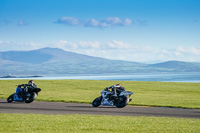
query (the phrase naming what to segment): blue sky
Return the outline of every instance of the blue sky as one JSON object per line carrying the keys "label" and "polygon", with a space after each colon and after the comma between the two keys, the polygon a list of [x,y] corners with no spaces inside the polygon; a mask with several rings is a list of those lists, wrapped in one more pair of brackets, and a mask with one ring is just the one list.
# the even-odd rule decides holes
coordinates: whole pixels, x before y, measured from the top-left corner
{"label": "blue sky", "polygon": [[111,59],[116,59],[141,62],[145,62],[175,60],[196,62],[200,62],[200,0],[0,0],[0,51],[19,50],[31,50],[46,47],[61,48],[65,50],[83,54]]}

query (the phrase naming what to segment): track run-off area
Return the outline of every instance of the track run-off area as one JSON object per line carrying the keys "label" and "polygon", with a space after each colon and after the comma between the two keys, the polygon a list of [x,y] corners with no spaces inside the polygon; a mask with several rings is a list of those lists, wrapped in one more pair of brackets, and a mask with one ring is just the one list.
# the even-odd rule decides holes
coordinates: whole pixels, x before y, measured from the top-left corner
{"label": "track run-off area", "polygon": [[146,116],[167,117],[172,117],[187,118],[191,118],[200,119],[200,110],[198,109],[187,109],[179,108],[159,107],[147,107],[131,106],[127,106],[123,108],[119,108],[107,106],[100,106],[95,108],[90,104],[69,103],[59,102],[47,102],[35,101],[31,103],[17,102],[7,103],[7,99],[0,99],[0,113],[15,113],[36,114],[83,114],[98,115],[102,115],[123,116]]}

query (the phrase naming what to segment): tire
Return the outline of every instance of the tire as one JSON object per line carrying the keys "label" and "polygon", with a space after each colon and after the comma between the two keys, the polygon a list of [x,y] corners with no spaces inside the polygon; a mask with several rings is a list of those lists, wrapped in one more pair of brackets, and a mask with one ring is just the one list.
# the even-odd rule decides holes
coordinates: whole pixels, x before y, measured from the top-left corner
{"label": "tire", "polygon": [[93,107],[97,107],[101,105],[102,96],[99,97],[95,99],[94,100],[92,103],[92,105]]}
{"label": "tire", "polygon": [[127,97],[123,96],[119,96],[121,97],[117,97],[119,98],[117,99],[115,104],[117,108],[122,108],[126,106],[127,104]]}
{"label": "tire", "polygon": [[7,102],[10,103],[14,100],[14,94],[10,95],[7,99]]}
{"label": "tire", "polygon": [[25,99],[25,103],[30,103],[34,101],[36,99],[37,95],[35,92],[32,92],[30,97],[29,97]]}

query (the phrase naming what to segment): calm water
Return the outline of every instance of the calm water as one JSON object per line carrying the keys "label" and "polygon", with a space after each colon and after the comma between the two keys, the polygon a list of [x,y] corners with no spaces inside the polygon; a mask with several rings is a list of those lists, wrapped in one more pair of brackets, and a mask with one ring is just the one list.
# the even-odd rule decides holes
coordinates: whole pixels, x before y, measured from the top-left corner
{"label": "calm water", "polygon": [[[200,73],[157,73],[155,74],[118,74],[111,74],[105,75],[107,74],[89,75],[76,75],[58,76],[48,76],[35,78],[31,78],[32,79],[49,80],[70,79],[74,79],[87,80],[108,80],[125,81],[154,81],[171,82],[199,82],[200,84]],[[0,78],[0,80],[4,80],[21,79],[30,79],[30,78]]]}

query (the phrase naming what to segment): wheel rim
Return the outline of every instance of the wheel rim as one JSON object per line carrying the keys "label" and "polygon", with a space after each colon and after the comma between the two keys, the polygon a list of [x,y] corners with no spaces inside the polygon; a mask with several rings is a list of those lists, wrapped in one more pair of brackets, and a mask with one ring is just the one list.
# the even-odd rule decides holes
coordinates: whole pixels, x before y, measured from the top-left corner
{"label": "wheel rim", "polygon": [[8,102],[12,102],[13,101],[13,97],[9,97],[8,100]]}
{"label": "wheel rim", "polygon": [[12,101],[12,98],[9,98],[8,101]]}
{"label": "wheel rim", "polygon": [[118,105],[119,104],[124,101],[124,98],[120,97],[119,98],[117,101]]}

